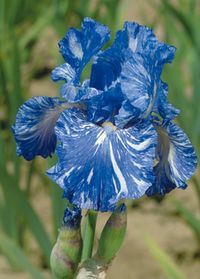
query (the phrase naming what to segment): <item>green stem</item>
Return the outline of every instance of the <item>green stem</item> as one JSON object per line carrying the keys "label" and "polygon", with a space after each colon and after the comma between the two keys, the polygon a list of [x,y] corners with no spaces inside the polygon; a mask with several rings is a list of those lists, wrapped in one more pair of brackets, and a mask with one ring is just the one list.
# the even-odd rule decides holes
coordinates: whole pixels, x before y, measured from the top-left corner
{"label": "green stem", "polygon": [[197,178],[197,176],[194,176],[192,180],[193,180],[194,188],[195,186],[195,191],[196,191],[199,202],[199,206],[200,204],[200,184]]}
{"label": "green stem", "polygon": [[82,256],[81,261],[83,262],[92,256],[93,247],[95,232],[97,217],[97,212],[90,210],[88,213],[86,222],[84,232],[83,245]]}

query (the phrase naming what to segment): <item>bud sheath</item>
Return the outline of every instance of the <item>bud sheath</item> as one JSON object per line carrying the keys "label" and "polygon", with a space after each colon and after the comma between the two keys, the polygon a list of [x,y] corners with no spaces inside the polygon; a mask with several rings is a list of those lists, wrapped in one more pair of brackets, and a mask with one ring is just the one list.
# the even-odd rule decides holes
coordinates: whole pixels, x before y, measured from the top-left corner
{"label": "bud sheath", "polygon": [[123,203],[114,211],[110,217],[105,225],[100,237],[99,244],[97,252],[97,256],[109,263],[115,256],[121,246],[125,236],[127,224],[127,214],[126,207]]}
{"label": "bud sheath", "polygon": [[50,262],[52,271],[55,277],[58,279],[64,278],[69,279],[73,278],[80,260],[82,247],[81,231],[80,229],[81,213],[80,209],[76,208],[71,209],[67,208],[65,211],[62,225],[58,236],[57,241],[53,248],[51,255]]}

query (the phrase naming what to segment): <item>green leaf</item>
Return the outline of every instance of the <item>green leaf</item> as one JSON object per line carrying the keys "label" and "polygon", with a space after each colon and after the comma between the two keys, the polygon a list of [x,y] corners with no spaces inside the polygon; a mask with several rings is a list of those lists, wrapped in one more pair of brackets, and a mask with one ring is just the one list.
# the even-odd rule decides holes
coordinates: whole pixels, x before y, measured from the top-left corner
{"label": "green leaf", "polygon": [[178,212],[181,216],[192,229],[197,237],[200,242],[200,220],[195,217],[195,216],[190,210],[183,206],[180,202],[176,201],[175,202],[176,208]]}
{"label": "green leaf", "polygon": [[[37,241],[45,256],[47,264],[49,265],[49,258],[51,251],[52,245],[48,235],[37,214],[27,198],[26,194],[19,187],[15,182],[15,181],[12,176],[9,176],[4,170],[4,175],[0,176],[0,183],[4,186],[2,187],[5,196],[8,195],[9,199],[9,203],[7,204],[12,204],[13,215],[15,213],[16,213],[25,220],[31,232],[35,237]],[[12,207],[7,207],[10,208]]]}
{"label": "green leaf", "polygon": [[23,49],[32,41],[37,38],[37,37],[40,33],[52,20],[54,16],[53,10],[51,6],[47,9],[45,13],[44,12],[39,16],[38,17],[36,21],[21,38],[19,42],[19,45],[21,49]]}
{"label": "green leaf", "polygon": [[168,279],[186,279],[186,278],[182,272],[170,257],[163,251],[160,248],[151,238],[147,237],[146,236],[145,240],[150,252],[157,261],[166,275]]}
{"label": "green leaf", "polygon": [[3,253],[13,264],[15,266],[21,269],[22,269],[30,274],[32,278],[37,279],[43,279],[45,278],[38,269],[35,268],[32,264],[27,258],[27,257],[20,248],[12,239],[7,236],[2,232],[0,232],[0,248]]}
{"label": "green leaf", "polygon": [[163,0],[163,4],[166,10],[168,10],[182,25],[186,32],[192,43],[192,44],[196,45],[196,39],[195,37],[193,25],[190,17],[188,17],[186,13],[186,16],[181,10],[177,8],[173,5],[167,0]]}
{"label": "green leaf", "polygon": [[62,221],[64,209],[68,206],[67,205],[66,199],[62,199],[63,191],[56,185],[52,182],[51,184],[50,182],[51,192],[51,198],[52,214],[53,228],[54,232],[54,236],[55,240],[57,237],[59,227],[60,228]]}

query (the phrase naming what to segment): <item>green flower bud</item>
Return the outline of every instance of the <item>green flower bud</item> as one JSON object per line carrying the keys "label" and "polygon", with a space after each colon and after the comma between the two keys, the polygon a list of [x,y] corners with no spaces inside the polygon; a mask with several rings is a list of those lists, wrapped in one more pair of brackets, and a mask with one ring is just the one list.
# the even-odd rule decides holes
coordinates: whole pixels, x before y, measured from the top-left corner
{"label": "green flower bud", "polygon": [[80,226],[81,216],[81,210],[77,208],[72,208],[74,209],[67,208],[64,214],[63,223],[58,236],[57,241],[53,248],[50,259],[51,268],[55,278],[59,279],[63,278],[69,279],[73,278],[78,266],[81,257],[82,243]]}
{"label": "green flower bud", "polygon": [[124,239],[125,233],[126,233],[127,221],[127,214],[126,207],[123,203],[114,211],[110,217],[105,225],[100,238],[97,252],[97,256],[106,261],[109,262],[113,259],[120,248]]}

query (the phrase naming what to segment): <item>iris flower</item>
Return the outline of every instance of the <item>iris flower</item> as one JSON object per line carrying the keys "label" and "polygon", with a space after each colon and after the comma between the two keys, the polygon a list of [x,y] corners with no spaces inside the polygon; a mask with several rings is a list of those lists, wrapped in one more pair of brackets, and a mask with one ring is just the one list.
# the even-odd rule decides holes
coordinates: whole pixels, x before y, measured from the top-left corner
{"label": "iris flower", "polygon": [[[193,175],[197,162],[194,150],[186,134],[173,122],[179,111],[170,104],[167,99],[168,87],[161,79],[164,64],[172,62],[176,48],[159,41],[151,30],[145,26],[130,22],[125,23],[123,29],[117,32],[113,44],[105,50],[101,50],[110,37],[109,28],[87,17],[82,24],[82,31],[71,28],[59,43],[60,52],[65,60],[64,64],[55,68],[52,72],[53,81],[63,80],[61,91],[61,98],[35,97],[28,101],[19,109],[13,129],[17,145],[17,154],[31,161],[37,154],[45,158],[50,155],[56,150],[58,158],[58,163],[47,171],[47,175],[64,190],[64,196],[73,204],[81,208],[92,209],[102,211],[113,211],[120,200],[127,199],[136,199],[145,194],[149,196],[156,194],[164,195],[175,188],[186,189],[186,180]],[[81,82],[81,76],[84,68],[91,60],[92,64],[90,79]]]}

